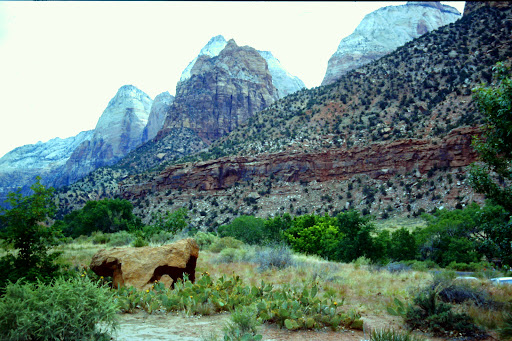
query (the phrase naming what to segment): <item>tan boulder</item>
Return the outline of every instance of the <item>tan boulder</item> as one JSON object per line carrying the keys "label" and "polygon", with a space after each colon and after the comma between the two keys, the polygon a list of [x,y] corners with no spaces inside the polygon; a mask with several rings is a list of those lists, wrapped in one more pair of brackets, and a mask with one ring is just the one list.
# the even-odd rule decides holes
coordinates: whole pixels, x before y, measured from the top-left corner
{"label": "tan boulder", "polygon": [[123,248],[103,249],[97,252],[93,257],[90,266],[91,270],[95,272],[98,276],[113,277],[113,287],[125,286],[127,287],[131,286],[142,290],[149,289],[157,280],[163,283],[167,286],[171,286],[177,280],[187,274],[191,281],[195,281],[195,269],[199,251],[199,248],[195,240],[188,238],[172,244],[157,247]]}

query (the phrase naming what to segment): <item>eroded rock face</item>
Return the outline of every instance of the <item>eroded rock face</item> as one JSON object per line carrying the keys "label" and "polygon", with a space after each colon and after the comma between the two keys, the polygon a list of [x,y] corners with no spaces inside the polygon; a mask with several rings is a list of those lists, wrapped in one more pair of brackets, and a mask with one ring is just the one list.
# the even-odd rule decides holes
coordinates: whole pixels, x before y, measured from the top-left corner
{"label": "eroded rock face", "polygon": [[333,83],[345,74],[377,59],[393,51],[408,42],[426,33],[453,22],[461,18],[461,14],[455,8],[435,2],[409,2],[405,5],[383,7],[365,16],[353,33],[347,37],[342,39],[336,51],[329,60],[327,70],[322,85]]}
{"label": "eroded rock face", "polygon": [[[268,65],[269,71],[272,77],[272,83],[278,90],[278,96],[281,98],[304,88],[305,88],[305,84],[297,77],[292,75],[285,69],[277,58],[269,51],[257,51],[266,61]],[[194,58],[188,65],[182,73],[180,81],[185,81],[191,77],[191,71],[198,59],[202,56],[213,57],[218,56],[228,43],[222,35],[218,35],[210,39],[210,40],[201,50],[197,57]]]}
{"label": "eroded rock face", "polygon": [[131,85],[126,85],[121,87],[111,100],[99,119],[91,139],[85,141],[76,148],[66,163],[65,171],[56,185],[61,186],[72,183],[94,170],[105,165],[112,165],[141,144],[143,131],[147,123],[153,100],[142,91]]}
{"label": "eroded rock face", "polygon": [[132,286],[138,289],[143,290],[149,289],[156,281],[162,282],[169,287],[177,280],[187,274],[191,281],[195,281],[195,271],[196,263],[199,253],[199,248],[195,240],[188,238],[172,244],[159,247],[121,248],[115,248],[108,250],[101,250],[93,256],[90,267],[98,276],[113,277],[113,287],[128,287]]}
{"label": "eroded rock face", "polygon": [[240,47],[231,39],[217,57],[202,55],[197,59],[190,72],[190,78],[178,84],[174,103],[171,107],[163,127],[157,136],[162,137],[177,128],[190,128],[198,134],[204,141],[213,141],[230,132],[249,118],[278,99],[278,92],[272,83],[272,79],[265,59],[254,49],[248,46]]}
{"label": "eroded rock face", "polygon": [[121,186],[122,196],[127,199],[142,198],[151,193],[166,191],[170,189],[196,190],[220,190],[228,188],[239,182],[254,179],[265,179],[271,177],[289,182],[345,180],[364,173],[374,179],[388,179],[397,174],[403,174],[415,169],[422,175],[441,166],[451,168],[467,166],[476,160],[476,153],[471,145],[472,137],[479,132],[476,128],[467,128],[453,129],[444,139],[408,139],[398,140],[388,143],[377,143],[366,146],[349,149],[331,149],[317,153],[281,153],[262,155],[255,157],[227,157],[209,161],[183,164],[168,167],[149,182]]}
{"label": "eroded rock face", "polygon": [[164,92],[156,96],[152,104],[147,124],[144,129],[142,135],[142,144],[154,138],[162,127],[170,107],[174,100],[174,96],[170,95],[169,92]]}

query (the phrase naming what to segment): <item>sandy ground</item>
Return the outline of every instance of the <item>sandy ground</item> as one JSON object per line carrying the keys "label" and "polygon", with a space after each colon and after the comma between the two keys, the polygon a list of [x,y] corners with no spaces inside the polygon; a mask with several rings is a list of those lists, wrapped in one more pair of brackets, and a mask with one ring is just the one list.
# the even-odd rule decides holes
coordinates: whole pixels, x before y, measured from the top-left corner
{"label": "sandy ground", "polygon": [[[113,340],[122,341],[163,340],[190,341],[212,340],[209,336],[216,335],[220,341],[223,335],[223,327],[229,318],[229,314],[223,314],[211,316],[193,317],[186,317],[182,315],[164,314],[154,314],[150,315],[144,312],[138,312],[134,314],[124,314],[120,315],[120,323],[118,331]],[[263,334],[263,340],[273,340],[277,341],[286,340],[298,341],[303,340],[321,340],[332,341],[336,340],[357,341],[365,340],[365,334],[361,331],[357,331],[347,330],[334,332],[328,329],[317,331],[299,331],[291,332],[284,329],[280,329],[274,325],[263,325],[258,328],[258,333]],[[364,318],[366,324],[375,325],[375,322]],[[382,327],[389,323],[383,320]]]}

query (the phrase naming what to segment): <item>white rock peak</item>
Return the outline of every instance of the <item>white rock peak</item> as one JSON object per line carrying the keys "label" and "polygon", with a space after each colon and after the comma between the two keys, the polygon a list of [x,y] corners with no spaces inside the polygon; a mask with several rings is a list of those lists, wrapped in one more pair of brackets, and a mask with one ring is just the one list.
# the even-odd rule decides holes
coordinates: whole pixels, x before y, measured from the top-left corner
{"label": "white rock peak", "polygon": [[346,73],[367,63],[393,51],[408,42],[440,27],[458,20],[461,16],[460,12],[451,6],[443,5],[438,2],[409,2],[404,5],[384,7],[366,15],[351,35],[342,39],[336,51],[330,59],[326,74],[322,83],[324,85],[332,82]]}

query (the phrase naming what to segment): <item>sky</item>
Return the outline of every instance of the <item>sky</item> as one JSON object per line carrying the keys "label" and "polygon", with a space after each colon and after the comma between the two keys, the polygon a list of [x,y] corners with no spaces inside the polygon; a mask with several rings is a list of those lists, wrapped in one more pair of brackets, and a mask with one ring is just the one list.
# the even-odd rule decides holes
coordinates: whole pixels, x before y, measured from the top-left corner
{"label": "sky", "polygon": [[[122,2],[108,1],[0,1],[0,156],[19,146],[47,141],[55,137],[66,138],[94,128],[109,101],[121,86],[131,84],[145,92],[153,99],[160,93],[167,91],[173,95],[182,71],[212,37],[221,34],[228,40],[233,38],[239,46],[248,45],[257,49],[271,51],[287,71],[303,80],[308,88],[319,86],[324,76],[329,58],[336,50],[341,39],[351,34],[365,15],[381,7],[392,5],[402,5],[406,2],[368,2],[364,1],[340,2],[265,2],[188,2],[166,1],[149,2],[135,1]],[[462,14],[465,2],[441,2],[456,7]]]}

